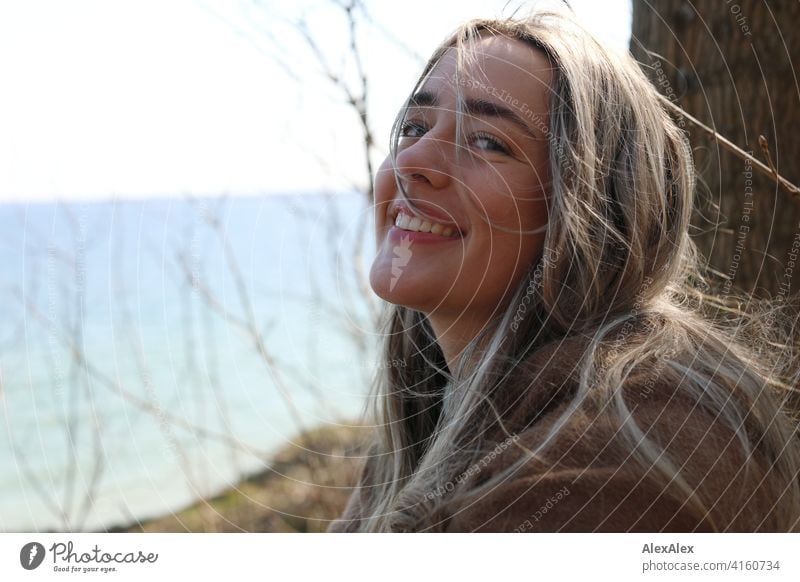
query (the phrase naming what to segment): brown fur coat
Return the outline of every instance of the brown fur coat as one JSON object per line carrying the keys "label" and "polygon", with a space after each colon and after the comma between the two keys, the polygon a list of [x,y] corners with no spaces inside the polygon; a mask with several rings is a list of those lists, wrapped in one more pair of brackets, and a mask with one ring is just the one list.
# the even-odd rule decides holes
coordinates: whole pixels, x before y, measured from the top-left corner
{"label": "brown fur coat", "polygon": [[[697,405],[660,376],[657,365],[649,371],[631,375],[624,387],[625,399],[639,426],[662,447],[685,481],[696,490],[708,511],[702,513],[692,509],[686,498],[665,486],[665,477],[632,461],[629,448],[620,437],[617,426],[601,408],[588,403],[564,425],[542,460],[528,460],[522,468],[483,494],[457,496],[458,502],[447,502],[447,491],[433,493],[442,498],[436,509],[425,514],[413,531],[482,532],[684,532],[734,531],[739,532],[776,531],[772,521],[777,511],[791,511],[800,516],[800,508],[787,508],[780,498],[786,483],[767,469],[772,465],[756,446],[746,467],[745,456],[734,433],[711,413]],[[503,413],[509,434],[497,432],[490,441],[496,444],[479,463],[468,470],[461,485],[480,484],[514,463],[523,453],[518,444],[531,449],[540,443],[568,405],[577,385],[577,367],[587,342],[572,340],[538,351],[528,362],[533,373],[529,389],[508,389],[497,396],[496,405]],[[356,490],[341,520],[332,523],[329,531],[346,531],[353,528],[347,524],[361,517],[359,496]],[[749,435],[756,442],[759,435]]]}

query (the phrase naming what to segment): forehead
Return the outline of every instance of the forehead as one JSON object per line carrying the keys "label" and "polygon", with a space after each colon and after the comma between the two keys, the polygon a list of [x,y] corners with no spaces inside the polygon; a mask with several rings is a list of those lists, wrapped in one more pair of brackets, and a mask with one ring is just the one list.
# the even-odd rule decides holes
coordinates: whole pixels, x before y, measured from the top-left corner
{"label": "forehead", "polygon": [[465,47],[469,57],[463,60],[462,68],[458,70],[457,48],[449,48],[432,69],[422,85],[419,91],[441,93],[454,93],[457,87],[463,94],[479,97],[492,97],[511,103],[514,99],[520,107],[523,103],[531,110],[541,110],[547,102],[553,77],[553,66],[544,52],[521,41],[499,36],[488,36],[469,41]]}

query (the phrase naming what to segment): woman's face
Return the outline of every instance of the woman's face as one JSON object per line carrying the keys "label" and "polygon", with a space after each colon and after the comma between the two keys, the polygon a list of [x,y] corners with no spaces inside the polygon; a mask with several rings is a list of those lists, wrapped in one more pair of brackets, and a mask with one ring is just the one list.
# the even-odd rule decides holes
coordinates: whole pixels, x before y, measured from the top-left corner
{"label": "woman's face", "polygon": [[[500,37],[486,37],[472,41],[476,57],[456,79],[456,49],[450,49],[434,68],[412,100],[401,129],[394,170],[388,157],[377,173],[375,189],[377,253],[370,275],[372,288],[382,299],[432,314],[455,316],[491,314],[541,253],[545,233],[521,234],[547,225],[547,209],[543,188],[549,177],[547,130],[551,66],[544,53],[523,43]],[[438,225],[412,215],[397,188],[396,178],[404,185],[407,195],[420,210],[437,218]],[[465,113],[461,118],[461,141],[456,136],[457,88],[465,100]]]}

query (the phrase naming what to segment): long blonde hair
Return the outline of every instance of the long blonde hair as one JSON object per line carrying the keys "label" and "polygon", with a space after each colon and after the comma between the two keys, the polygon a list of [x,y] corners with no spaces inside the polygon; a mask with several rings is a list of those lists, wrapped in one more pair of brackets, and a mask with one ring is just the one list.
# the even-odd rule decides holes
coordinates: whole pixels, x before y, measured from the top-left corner
{"label": "long blonde hair", "polygon": [[[428,62],[412,95],[449,48],[456,48],[461,66],[469,57],[471,39],[498,34],[544,51],[555,69],[547,129],[551,174],[547,192],[549,214],[543,254],[490,325],[468,345],[454,370],[449,370],[425,314],[402,306],[390,306],[385,326],[384,358],[403,366],[380,366],[371,418],[377,429],[354,500],[342,528],[351,531],[410,531],[433,528],[430,519],[437,507],[474,492],[451,484],[491,443],[485,441],[490,427],[502,426],[502,415],[493,409],[490,394],[513,374],[525,373],[524,360],[548,343],[579,333],[591,338],[579,368],[579,385],[564,420],[589,400],[605,403],[605,414],[614,416],[635,461],[655,470],[689,510],[706,517],[714,501],[701,485],[692,489],[675,464],[634,420],[619,388],[633,371],[659,362],[660,376],[733,431],[745,456],[757,447],[772,463],[772,480],[781,503],[765,519],[763,527],[786,532],[798,528],[796,511],[780,511],[780,507],[800,508],[799,457],[789,416],[780,411],[786,386],[776,360],[767,360],[739,323],[715,323],[700,315],[704,304],[696,252],[688,233],[693,202],[694,173],[687,139],[659,103],[658,94],[632,58],[606,49],[570,18],[558,13],[544,13],[522,20],[471,21],[446,40]],[[449,484],[447,496],[425,495]],[[531,455],[541,454],[553,439],[547,438]],[[627,331],[636,328],[636,341],[624,341]],[[394,127],[394,154],[402,110]],[[479,486],[490,491],[498,477]],[[519,317],[519,305],[525,305],[524,317]]]}

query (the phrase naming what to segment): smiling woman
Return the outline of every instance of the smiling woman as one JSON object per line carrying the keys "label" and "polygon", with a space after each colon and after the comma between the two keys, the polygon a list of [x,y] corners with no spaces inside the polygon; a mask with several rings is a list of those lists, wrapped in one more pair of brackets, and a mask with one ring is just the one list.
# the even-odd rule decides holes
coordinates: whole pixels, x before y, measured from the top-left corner
{"label": "smiling woman", "polygon": [[[509,295],[526,274],[526,270],[541,254],[547,215],[545,188],[548,178],[548,144],[545,134],[535,129],[487,88],[501,87],[536,115],[546,116],[552,66],[542,52],[499,36],[488,36],[472,42],[474,61],[460,75],[455,49],[447,49],[411,98],[405,117],[400,123],[395,153],[379,171],[376,181],[378,239],[379,251],[371,273],[372,288],[385,300],[425,312],[451,368],[468,339],[474,337],[507,301]],[[392,284],[393,249],[405,242],[412,255],[411,264]],[[400,181],[406,199],[395,199],[396,180]]]}
{"label": "smiling woman", "polygon": [[378,252],[370,274],[373,290],[389,303],[384,357],[404,366],[379,367],[373,424],[378,427],[358,485],[342,518],[330,526],[332,531],[790,531],[800,528],[800,458],[791,419],[782,409],[787,392],[784,373],[742,317],[726,327],[706,320],[694,249],[688,235],[694,180],[686,139],[659,104],[656,92],[632,60],[610,52],[566,16],[544,13],[524,21],[474,21],[460,28],[431,58],[395,124],[392,151],[377,175],[375,215]]}

